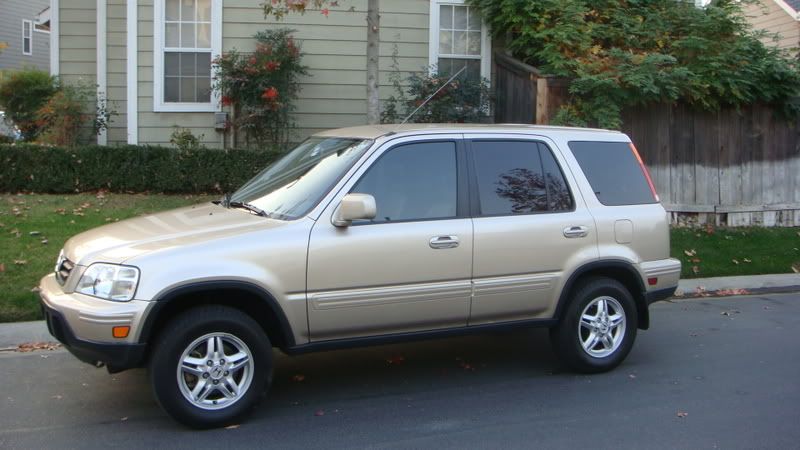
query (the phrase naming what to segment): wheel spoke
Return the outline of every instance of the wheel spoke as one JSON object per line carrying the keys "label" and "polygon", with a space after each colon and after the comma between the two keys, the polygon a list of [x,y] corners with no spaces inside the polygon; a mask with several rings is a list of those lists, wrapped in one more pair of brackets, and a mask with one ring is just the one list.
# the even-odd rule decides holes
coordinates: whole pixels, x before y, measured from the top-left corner
{"label": "wheel spoke", "polygon": [[600,298],[597,302],[597,316],[600,317],[605,314],[607,314],[608,310],[606,301],[604,298]]}
{"label": "wheel spoke", "polygon": [[229,371],[234,372],[241,368],[249,362],[249,357],[245,352],[240,352],[235,354],[228,357],[228,360],[231,364]]}
{"label": "wheel spoke", "polygon": [[624,320],[624,315],[618,313],[609,317],[610,325],[613,328],[619,326]]}
{"label": "wheel spoke", "polygon": [[205,400],[212,390],[213,390],[212,385],[203,379],[199,379],[195,387],[192,391],[192,396],[196,399],[194,400],[200,402]]}
{"label": "wheel spoke", "polygon": [[604,335],[601,339],[602,344],[605,350],[609,350],[613,348],[613,341],[610,335]]}
{"label": "wheel spoke", "polygon": [[234,396],[239,395],[239,386],[233,378],[232,376],[227,376],[224,380],[224,384],[226,384],[234,395]]}
{"label": "wheel spoke", "polygon": [[581,317],[580,325],[585,328],[590,329],[592,328],[592,326],[596,320],[596,317],[591,315],[585,314]]}
{"label": "wheel spoke", "polygon": [[597,344],[599,337],[596,333],[592,332],[591,332],[587,339],[583,341],[583,345],[584,349],[588,350],[592,350]]}
{"label": "wheel spoke", "polygon": [[209,337],[207,341],[206,342],[206,359],[209,360],[213,360],[214,358],[214,349],[215,341],[214,337]]}
{"label": "wheel spoke", "polygon": [[216,356],[218,358],[225,357],[224,348],[222,337],[218,336],[216,338],[215,336]]}
{"label": "wheel spoke", "polygon": [[199,367],[205,363],[204,361],[197,358],[190,357],[186,357],[182,362],[181,367],[183,371],[198,377],[202,376],[203,372]]}
{"label": "wheel spoke", "polygon": [[217,385],[216,386],[219,391],[228,399],[235,397],[235,394],[230,390],[226,384],[226,380],[222,380],[224,381],[222,382]]}

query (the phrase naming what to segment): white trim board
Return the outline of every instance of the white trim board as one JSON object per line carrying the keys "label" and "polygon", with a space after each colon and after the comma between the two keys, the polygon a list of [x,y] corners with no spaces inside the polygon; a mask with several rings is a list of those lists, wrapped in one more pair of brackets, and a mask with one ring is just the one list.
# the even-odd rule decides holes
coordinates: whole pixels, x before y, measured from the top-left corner
{"label": "white trim board", "polygon": [[50,0],[50,25],[51,29],[50,36],[50,74],[57,77],[59,74],[60,41],[59,36],[59,22],[60,18],[59,13],[59,0]]}
{"label": "white trim board", "polygon": [[[215,112],[220,111],[220,101],[218,92],[212,90],[210,102],[206,103],[180,103],[164,102],[163,97],[164,90],[163,82],[164,76],[163,72],[164,14],[164,0],[154,0],[153,11],[154,15],[153,26],[153,112]],[[211,0],[211,56],[212,60],[221,55],[222,43],[222,23],[223,9],[222,0]],[[212,75],[215,67],[212,64]]]}
{"label": "white trim board", "polygon": [[126,20],[127,60],[126,70],[127,74],[126,116],[127,120],[127,143],[131,145],[138,145],[138,0],[127,0]]}
{"label": "white trim board", "polygon": [[774,0],[775,2],[779,6],[796,21],[800,21],[800,13],[792,8],[789,4],[782,0]]}
{"label": "white trim board", "polygon": [[[96,74],[97,92],[98,108],[107,98],[107,0],[96,0]],[[97,134],[97,145],[107,145],[107,130],[104,129]]]}

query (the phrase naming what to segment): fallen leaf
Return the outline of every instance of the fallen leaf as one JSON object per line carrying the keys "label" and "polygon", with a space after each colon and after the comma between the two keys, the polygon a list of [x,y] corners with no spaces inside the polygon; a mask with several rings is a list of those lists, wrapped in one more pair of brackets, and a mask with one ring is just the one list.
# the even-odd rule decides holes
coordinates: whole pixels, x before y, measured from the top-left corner
{"label": "fallen leaf", "polygon": [[745,258],[742,260],[746,263],[750,263],[753,261],[749,260],[751,259]]}
{"label": "fallen leaf", "polygon": [[17,265],[25,265],[27,264],[27,260],[14,260],[14,264]]}
{"label": "fallen leaf", "polygon": [[696,254],[696,250],[694,249],[690,250],[684,250],[684,253],[688,256],[695,256]]}
{"label": "fallen leaf", "polygon": [[[791,268],[795,273],[800,273],[800,263],[796,263],[792,265]],[[2,271],[1,269],[0,272]]]}
{"label": "fallen leaf", "polygon": [[697,266],[692,266],[691,269],[694,274],[698,274],[700,272],[700,268]]}
{"label": "fallen leaf", "polygon": [[629,374],[629,378],[632,379],[636,379],[636,375],[634,374]]}
{"label": "fallen leaf", "polygon": [[126,417],[123,417],[119,420],[123,421],[127,421],[128,419],[127,415]]}
{"label": "fallen leaf", "polygon": [[41,232],[37,231],[33,231],[29,232],[29,235],[32,236],[37,236],[41,234]]}
{"label": "fallen leaf", "polygon": [[235,424],[227,426],[226,425],[225,429],[238,429],[240,426],[240,424]]}
{"label": "fallen leaf", "polygon": [[55,350],[61,347],[61,344],[56,342],[28,342],[17,345],[17,352],[25,353],[40,350]]}
{"label": "fallen leaf", "polygon": [[735,259],[732,259],[732,262],[736,265],[740,264],[739,263],[739,261]]}
{"label": "fallen leaf", "polygon": [[297,374],[292,377],[292,381],[297,382],[301,382],[305,380],[305,376],[301,374]]}
{"label": "fallen leaf", "polygon": [[325,411],[323,410],[318,410],[313,414],[316,416],[323,416],[325,413]]}
{"label": "fallen leaf", "polygon": [[680,418],[684,418],[688,416],[688,413],[686,412],[680,411],[675,415]]}
{"label": "fallen leaf", "polygon": [[59,400],[63,398],[63,396],[61,395],[55,395],[50,398]]}
{"label": "fallen leaf", "polygon": [[0,263],[0,273],[6,272],[5,271],[5,265],[4,263]]}
{"label": "fallen leaf", "polygon": [[41,244],[46,245],[47,245],[49,241],[47,240],[49,239],[44,238],[46,239],[42,239],[41,242]]}
{"label": "fallen leaf", "polygon": [[701,262],[701,259],[697,258],[693,258],[689,261],[692,263],[696,264]]}

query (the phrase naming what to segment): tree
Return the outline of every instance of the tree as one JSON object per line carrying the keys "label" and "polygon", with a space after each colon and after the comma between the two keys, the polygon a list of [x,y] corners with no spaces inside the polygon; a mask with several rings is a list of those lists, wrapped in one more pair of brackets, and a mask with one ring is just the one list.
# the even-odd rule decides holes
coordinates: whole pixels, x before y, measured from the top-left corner
{"label": "tree", "polygon": [[488,21],[492,34],[518,58],[551,74],[569,78],[572,99],[560,112],[557,118],[566,123],[616,128],[620,127],[620,112],[625,106],[661,102],[683,102],[703,109],[714,110],[724,106],[739,106],[758,102],[770,104],[787,113],[798,113],[793,97],[800,91],[800,77],[796,61],[777,49],[765,46],[760,40],[766,34],[754,32],[746,21],[742,6],[758,0],[716,0],[704,8],[695,7],[694,2],[653,0],[468,0]]}
{"label": "tree", "polygon": [[[367,120],[369,124],[380,124],[379,65],[380,26],[379,0],[368,0],[367,23],[367,56],[366,67],[367,81],[366,85],[367,103]],[[312,7],[320,10],[321,14],[328,16],[330,7],[339,7],[338,1],[334,0],[268,0],[263,3],[265,17],[271,17],[280,20],[286,15],[293,12],[303,14]],[[351,6],[350,11],[354,10]]]}

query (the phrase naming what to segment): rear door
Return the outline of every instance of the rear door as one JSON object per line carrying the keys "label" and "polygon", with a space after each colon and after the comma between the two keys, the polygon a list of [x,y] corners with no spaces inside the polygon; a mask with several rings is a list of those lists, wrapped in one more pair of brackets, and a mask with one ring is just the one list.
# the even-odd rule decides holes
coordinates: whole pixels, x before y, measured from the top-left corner
{"label": "rear door", "polygon": [[494,135],[490,137],[475,135],[468,137],[467,143],[471,173],[471,200],[474,231],[473,296],[469,325],[497,322],[552,317],[557,301],[558,286],[564,283],[562,278],[580,264],[597,257],[597,244],[593,218],[575,189],[571,173],[563,169],[565,160],[549,140],[516,135]]}

